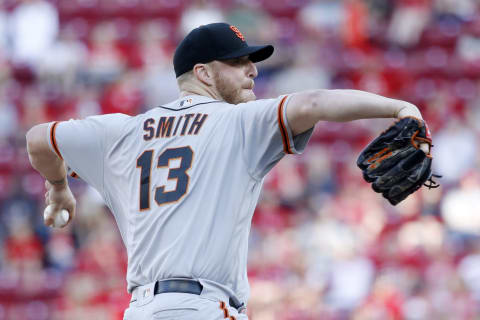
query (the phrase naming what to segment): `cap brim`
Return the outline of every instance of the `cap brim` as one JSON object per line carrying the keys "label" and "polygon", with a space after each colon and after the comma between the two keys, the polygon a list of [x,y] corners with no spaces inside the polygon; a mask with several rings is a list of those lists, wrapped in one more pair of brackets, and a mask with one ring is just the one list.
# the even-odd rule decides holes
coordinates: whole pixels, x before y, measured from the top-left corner
{"label": "cap brim", "polygon": [[274,51],[274,47],[271,45],[265,45],[263,46],[250,46],[243,48],[224,56],[217,58],[217,60],[225,60],[237,58],[245,56],[249,56],[249,59],[253,62],[259,62],[264,60],[268,58],[272,55]]}

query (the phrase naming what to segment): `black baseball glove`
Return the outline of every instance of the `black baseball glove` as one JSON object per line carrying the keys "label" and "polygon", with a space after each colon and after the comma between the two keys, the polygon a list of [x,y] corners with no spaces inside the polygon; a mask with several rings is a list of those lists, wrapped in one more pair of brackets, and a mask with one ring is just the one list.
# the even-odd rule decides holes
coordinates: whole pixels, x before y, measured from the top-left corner
{"label": "black baseball glove", "polygon": [[[439,186],[432,178],[441,176],[432,174],[431,168],[432,156],[421,150],[419,146],[420,143],[427,143],[431,149],[432,142],[429,130],[424,121],[413,117],[406,117],[397,121],[372,142],[362,151],[357,160],[358,167],[362,170],[364,179],[371,184],[374,191],[380,193],[393,205],[397,204],[424,185],[430,188],[435,188]],[[425,183],[429,180],[429,184]]]}

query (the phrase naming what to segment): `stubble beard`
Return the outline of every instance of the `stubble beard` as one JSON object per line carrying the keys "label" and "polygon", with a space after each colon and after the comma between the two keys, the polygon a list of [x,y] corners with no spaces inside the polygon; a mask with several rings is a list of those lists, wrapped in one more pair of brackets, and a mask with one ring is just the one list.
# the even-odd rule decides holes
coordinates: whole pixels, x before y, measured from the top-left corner
{"label": "stubble beard", "polygon": [[243,94],[244,89],[237,87],[237,85],[233,83],[229,83],[228,79],[222,78],[219,73],[215,73],[214,79],[216,88],[218,93],[222,99],[228,103],[233,104],[237,104],[255,100],[256,98],[255,94],[251,90],[251,94]]}

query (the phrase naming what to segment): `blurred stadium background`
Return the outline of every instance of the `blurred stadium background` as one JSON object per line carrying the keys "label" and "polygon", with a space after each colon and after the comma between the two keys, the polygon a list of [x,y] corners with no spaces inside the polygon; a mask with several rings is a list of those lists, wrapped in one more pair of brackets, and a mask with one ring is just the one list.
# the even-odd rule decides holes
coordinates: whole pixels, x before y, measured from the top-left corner
{"label": "blurred stadium background", "polygon": [[441,188],[429,191],[424,188],[396,207],[392,207],[364,183],[355,165],[356,156],[391,120],[358,121],[350,123],[319,123],[304,156],[286,156],[266,178],[264,191],[253,219],[248,270],[253,293],[248,305],[251,320],[375,319],[480,319],[480,153],[477,142],[480,132],[480,3],[476,0],[225,0],[208,1],[160,0],[0,0],[0,319],[19,320],[74,319],[121,319],[129,300],[125,281],[126,255],[112,218],[96,192],[80,181],[69,182],[78,200],[78,214],[72,225],[63,230],[47,229],[42,220],[44,187],[42,178],[30,167],[25,148],[25,132],[36,123],[114,112],[137,114],[178,97],[171,59],[176,44],[190,29],[203,23],[226,21],[237,26],[251,43],[274,43],[275,55],[260,66],[255,90],[259,98],[312,88],[354,88],[411,101],[420,107],[433,132],[435,171],[443,175]]}

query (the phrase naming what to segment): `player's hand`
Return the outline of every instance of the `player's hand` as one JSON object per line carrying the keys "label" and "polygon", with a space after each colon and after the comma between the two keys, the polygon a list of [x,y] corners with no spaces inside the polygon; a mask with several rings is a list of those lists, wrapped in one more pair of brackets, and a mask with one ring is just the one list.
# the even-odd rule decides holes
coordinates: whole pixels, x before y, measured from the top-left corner
{"label": "player's hand", "polygon": [[419,147],[425,154],[430,154],[430,144],[426,143],[421,143],[420,142]]}
{"label": "player's hand", "polygon": [[[75,215],[76,205],[76,201],[66,181],[64,185],[52,185],[49,181],[45,181],[45,186],[47,190],[45,194],[45,202],[46,206],[52,205],[53,212],[60,213],[63,208],[69,212],[69,219],[66,225],[68,225]],[[54,222],[55,217],[51,216],[44,219],[44,223],[48,226],[52,226]]]}
{"label": "player's hand", "polygon": [[[413,117],[418,119],[423,120],[422,116],[419,110],[415,105],[408,103],[406,103],[404,107],[401,109],[397,115],[397,119],[401,119],[405,117]],[[426,155],[430,154],[431,149],[430,151],[431,145],[428,143],[419,143],[419,147]],[[427,126],[427,135],[431,140],[431,136]]]}

